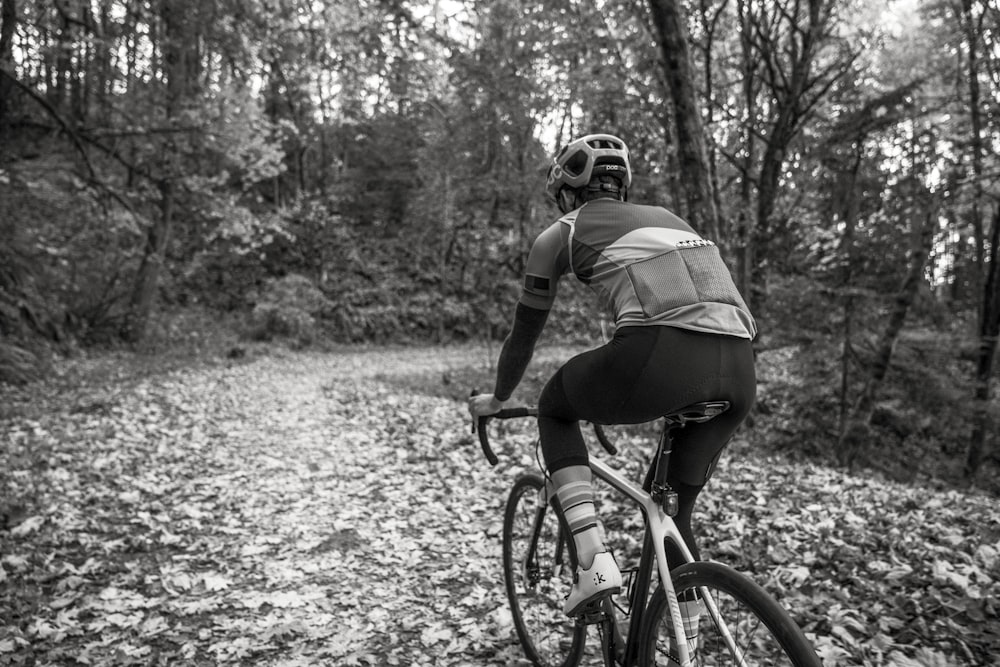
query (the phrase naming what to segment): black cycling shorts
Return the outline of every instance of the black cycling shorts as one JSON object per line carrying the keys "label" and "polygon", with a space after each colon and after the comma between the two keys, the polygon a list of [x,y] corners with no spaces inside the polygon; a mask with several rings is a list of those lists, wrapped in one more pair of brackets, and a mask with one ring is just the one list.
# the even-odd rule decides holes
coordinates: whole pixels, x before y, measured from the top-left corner
{"label": "black cycling shorts", "polygon": [[539,427],[543,455],[549,472],[571,465],[587,465],[589,456],[578,425],[580,420],[606,425],[649,422],[696,401],[726,400],[732,404],[728,411],[705,423],[692,423],[675,432],[669,475],[671,481],[700,486],[708,480],[723,449],[752,406],[757,391],[752,346],[750,340],[730,336],[697,332],[670,326],[633,326],[620,328],[613,339],[605,345],[572,358],[554,374],[543,390],[539,400]]}

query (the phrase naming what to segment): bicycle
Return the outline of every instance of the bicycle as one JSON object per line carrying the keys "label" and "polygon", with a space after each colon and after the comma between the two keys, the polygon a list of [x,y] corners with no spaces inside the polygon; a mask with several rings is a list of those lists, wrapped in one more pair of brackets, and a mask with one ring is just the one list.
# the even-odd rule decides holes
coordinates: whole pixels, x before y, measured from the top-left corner
{"label": "bicycle", "polygon": [[[798,625],[771,595],[744,575],[721,563],[694,560],[673,520],[678,498],[666,482],[673,432],[689,423],[708,421],[729,408],[727,401],[695,403],[664,417],[658,445],[641,488],[599,458],[591,457],[593,475],[638,505],[646,528],[637,567],[623,571],[628,606],[621,607],[608,597],[574,620],[563,615],[562,602],[571,585],[577,567],[573,542],[563,522],[551,484],[536,473],[524,473],[515,480],[505,507],[502,544],[505,585],[518,638],[532,665],[569,667],[578,664],[584,653],[587,627],[597,625],[603,662],[608,666],[659,665],[702,666],[713,665],[821,667],[822,662]],[[537,407],[509,408],[477,420],[476,428],[484,455],[493,466],[499,462],[490,445],[487,427],[489,421],[537,416]],[[671,570],[667,561],[666,540],[675,543],[686,561]],[[618,453],[600,426],[594,425],[597,439],[610,455]],[[689,614],[687,632],[681,607],[700,610]],[[654,567],[658,574],[659,584],[650,596]]]}

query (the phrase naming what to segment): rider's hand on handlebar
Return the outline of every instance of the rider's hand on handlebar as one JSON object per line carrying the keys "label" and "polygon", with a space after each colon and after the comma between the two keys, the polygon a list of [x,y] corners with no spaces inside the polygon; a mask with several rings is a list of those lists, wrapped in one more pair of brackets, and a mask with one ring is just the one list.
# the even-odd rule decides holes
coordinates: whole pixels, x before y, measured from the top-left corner
{"label": "rider's hand on handlebar", "polygon": [[492,393],[487,394],[478,394],[470,396],[468,403],[468,409],[474,421],[481,416],[486,416],[494,414],[500,411],[506,403],[498,400]]}

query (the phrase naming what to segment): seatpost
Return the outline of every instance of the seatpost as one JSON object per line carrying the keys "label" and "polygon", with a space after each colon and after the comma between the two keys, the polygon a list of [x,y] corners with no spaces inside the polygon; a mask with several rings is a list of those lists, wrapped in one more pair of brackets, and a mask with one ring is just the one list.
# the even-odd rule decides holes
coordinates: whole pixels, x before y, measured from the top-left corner
{"label": "seatpost", "polygon": [[672,447],[672,439],[671,432],[674,426],[670,424],[665,424],[660,436],[657,451],[654,474],[650,488],[650,494],[654,501],[658,503],[667,515],[673,517],[678,513],[678,496],[667,481],[667,475]]}

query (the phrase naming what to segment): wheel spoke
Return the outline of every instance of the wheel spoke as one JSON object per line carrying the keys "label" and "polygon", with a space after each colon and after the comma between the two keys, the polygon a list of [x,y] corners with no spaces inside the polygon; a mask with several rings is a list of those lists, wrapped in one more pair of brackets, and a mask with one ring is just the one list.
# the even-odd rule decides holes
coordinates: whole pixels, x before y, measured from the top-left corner
{"label": "wheel spoke", "polygon": [[505,517],[503,550],[505,582],[517,634],[528,658],[536,665],[575,665],[583,648],[584,631],[562,613],[562,601],[572,582],[572,569],[568,560],[570,551],[560,544],[561,534],[558,521],[551,508],[543,507],[542,480],[535,476],[524,476],[516,482],[509,499]]}
{"label": "wheel spoke", "polygon": [[[678,600],[699,598],[702,602],[696,632],[686,631],[688,648],[696,666],[729,667],[797,666],[809,667],[820,664],[817,656],[795,623],[774,599],[744,576],[726,567],[712,563],[694,563],[675,570],[674,581]],[[644,634],[643,648],[652,665],[677,665],[677,653],[673,628],[664,592],[661,588],[654,596],[649,607],[649,623]]]}

